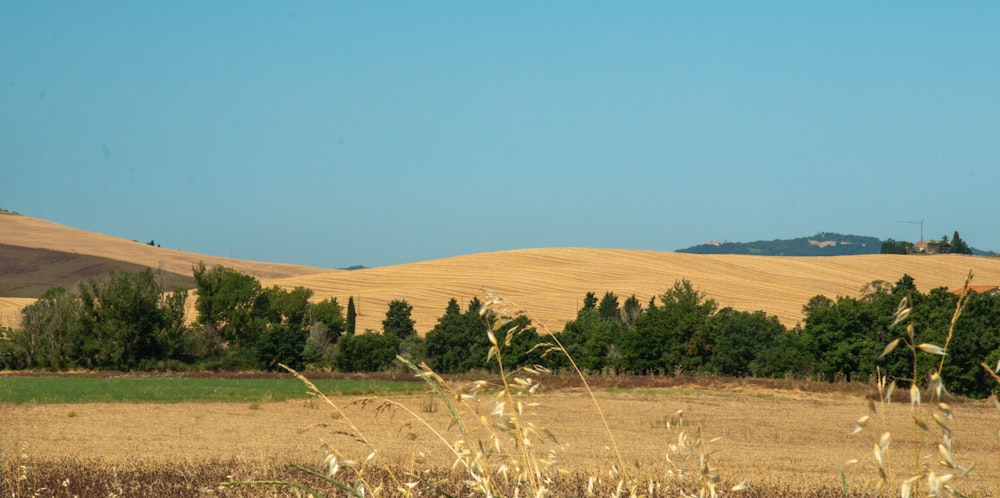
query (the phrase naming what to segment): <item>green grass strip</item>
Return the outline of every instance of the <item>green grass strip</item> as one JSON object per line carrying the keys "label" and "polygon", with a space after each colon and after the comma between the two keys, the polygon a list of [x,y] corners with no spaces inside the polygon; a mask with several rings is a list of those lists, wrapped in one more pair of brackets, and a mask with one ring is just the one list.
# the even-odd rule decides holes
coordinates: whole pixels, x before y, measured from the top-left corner
{"label": "green grass strip", "polygon": [[[298,379],[243,379],[122,376],[118,377],[69,377],[65,376],[35,377],[1,376],[0,381],[0,403],[167,403],[196,401],[207,402],[266,402],[308,398],[307,390]],[[329,395],[347,395],[424,392],[427,386],[417,382],[374,380],[339,379],[313,381],[321,391]]]}

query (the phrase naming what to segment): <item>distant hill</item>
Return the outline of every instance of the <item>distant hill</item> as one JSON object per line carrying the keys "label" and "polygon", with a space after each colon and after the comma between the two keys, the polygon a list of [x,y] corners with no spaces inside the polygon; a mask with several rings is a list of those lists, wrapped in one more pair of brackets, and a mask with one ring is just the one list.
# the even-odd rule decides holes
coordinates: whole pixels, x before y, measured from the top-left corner
{"label": "distant hill", "polygon": [[880,254],[882,240],[874,237],[851,235],[825,232],[809,237],[804,237],[792,239],[779,239],[768,241],[742,242],[714,241],[680,250],[675,252],[695,254],[729,254],[775,256],[837,256],[871,254]]}

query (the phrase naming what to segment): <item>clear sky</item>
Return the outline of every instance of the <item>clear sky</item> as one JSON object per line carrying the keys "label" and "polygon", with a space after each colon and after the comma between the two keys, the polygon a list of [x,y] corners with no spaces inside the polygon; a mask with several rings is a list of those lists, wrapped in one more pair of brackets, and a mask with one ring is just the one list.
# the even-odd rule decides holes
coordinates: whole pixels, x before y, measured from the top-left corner
{"label": "clear sky", "polygon": [[609,2],[569,1],[442,2],[106,1],[0,2],[0,207],[82,229],[213,255],[329,267],[380,266],[515,248],[577,246],[671,251],[712,240],[753,241],[835,232],[916,241],[923,218],[926,239],[959,233],[974,248],[1000,251],[1000,1],[775,2],[771,1]]}

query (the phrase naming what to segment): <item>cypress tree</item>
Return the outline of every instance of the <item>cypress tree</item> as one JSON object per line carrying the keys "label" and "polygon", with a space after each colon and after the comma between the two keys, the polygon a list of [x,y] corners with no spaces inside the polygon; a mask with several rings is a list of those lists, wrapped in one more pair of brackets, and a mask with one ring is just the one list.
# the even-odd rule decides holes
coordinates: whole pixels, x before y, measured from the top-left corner
{"label": "cypress tree", "polygon": [[355,335],[356,329],[356,317],[357,315],[353,298],[354,297],[350,295],[347,307],[346,316],[346,333],[351,336]]}

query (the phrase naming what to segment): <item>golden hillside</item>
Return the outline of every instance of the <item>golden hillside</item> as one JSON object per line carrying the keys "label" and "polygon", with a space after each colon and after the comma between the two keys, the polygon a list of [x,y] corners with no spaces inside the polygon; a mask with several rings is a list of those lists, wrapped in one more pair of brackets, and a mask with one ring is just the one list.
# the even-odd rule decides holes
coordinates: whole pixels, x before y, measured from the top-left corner
{"label": "golden hillside", "polygon": [[190,275],[193,267],[203,260],[208,267],[220,264],[260,278],[276,278],[332,271],[327,269],[299,265],[251,261],[211,256],[151,246],[147,244],[93,232],[80,230],[44,220],[22,215],[0,214],[0,244],[97,256],[136,264],[156,269]]}
{"label": "golden hillside", "polygon": [[970,268],[975,271],[977,284],[1000,284],[1000,259],[953,255],[927,256],[878,255],[826,257],[784,257],[728,255],[699,255],[665,252],[603,249],[553,248],[520,250],[471,255],[389,267],[265,280],[264,285],[304,286],[315,290],[317,300],[333,296],[344,306],[353,294],[359,313],[358,330],[380,329],[389,300],[406,299],[414,308],[413,316],[419,333],[425,333],[433,327],[451,297],[457,298],[464,307],[473,296],[482,296],[481,288],[487,288],[528,310],[530,316],[553,331],[561,331],[566,321],[573,319],[587,291],[595,291],[600,298],[605,291],[614,291],[623,301],[634,292],[644,307],[652,296],[662,294],[680,279],[687,279],[721,306],[751,311],[762,310],[777,316],[788,327],[800,322],[802,306],[814,295],[857,296],[862,286],[873,280],[897,281],[904,273],[912,276],[921,292],[940,286],[960,288]]}
{"label": "golden hillside", "polygon": [[[687,279],[721,305],[749,311],[763,310],[780,318],[789,327],[801,321],[801,307],[814,295],[857,296],[862,285],[876,279],[894,282],[905,273],[911,275],[922,292],[938,286],[960,287],[969,269],[975,270],[975,284],[1000,284],[1000,259],[952,255],[926,256],[881,255],[825,257],[791,257],[685,254],[669,252],[571,248],[528,249],[461,256],[411,264],[351,271],[333,271],[303,266],[254,262],[186,253],[72,228],[24,216],[0,215],[0,243],[96,255],[186,273],[198,262],[225,265],[260,278],[264,286],[279,285],[286,288],[304,286],[315,290],[314,300],[336,297],[343,306],[353,295],[359,311],[358,330],[380,329],[389,300],[406,299],[414,308],[413,316],[420,334],[430,330],[453,296],[464,306],[485,287],[525,308],[534,320],[557,332],[574,316],[585,294],[591,290],[600,296],[609,289],[620,296],[620,302],[634,293],[645,307],[651,297],[665,292],[676,280]],[[0,324],[10,326],[19,322],[19,310],[33,300],[3,297],[0,301]],[[194,296],[189,299],[189,310],[193,310]]]}

